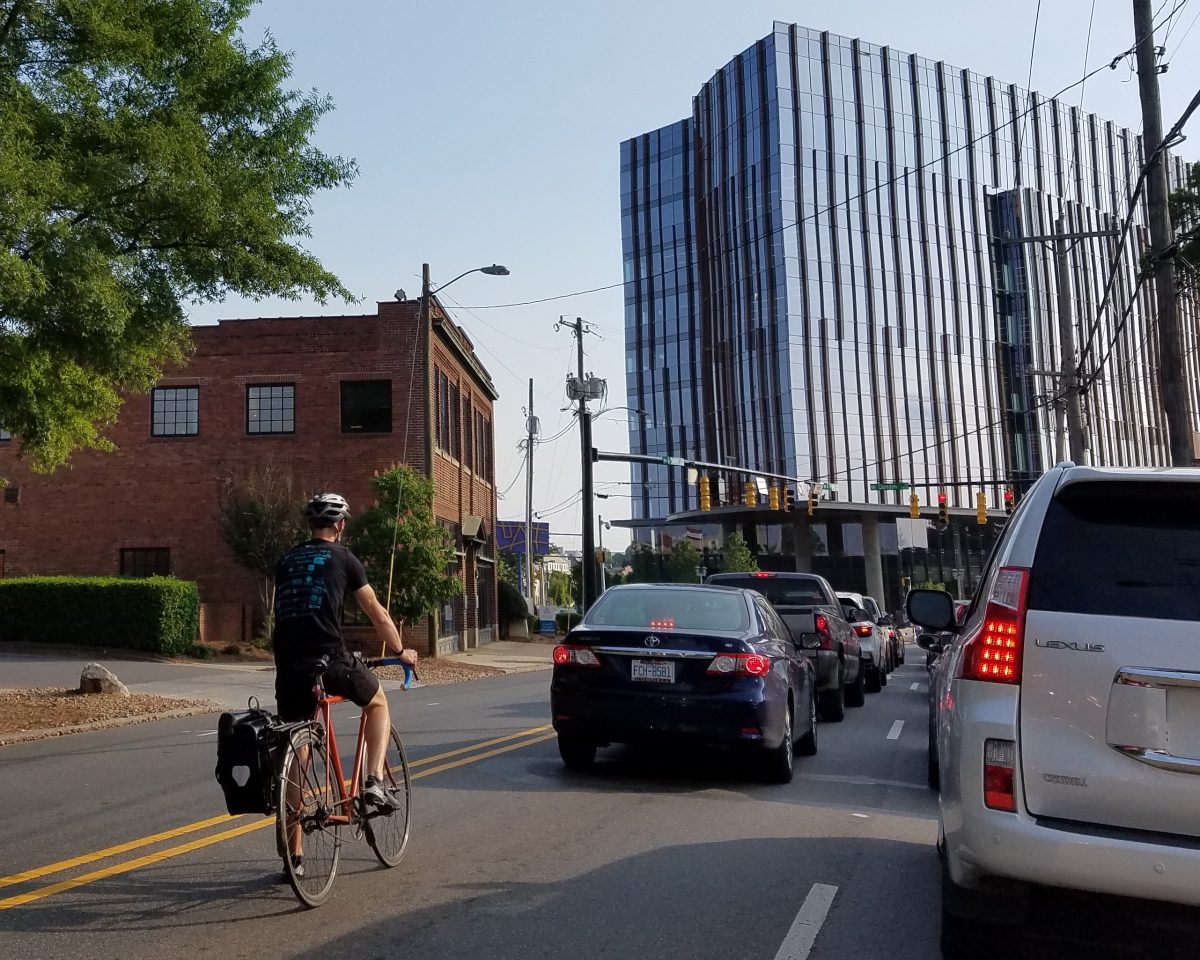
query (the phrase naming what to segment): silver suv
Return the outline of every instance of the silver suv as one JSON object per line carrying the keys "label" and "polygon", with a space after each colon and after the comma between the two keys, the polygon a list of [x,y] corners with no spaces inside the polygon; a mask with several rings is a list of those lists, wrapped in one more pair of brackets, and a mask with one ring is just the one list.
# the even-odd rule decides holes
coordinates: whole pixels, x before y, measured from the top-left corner
{"label": "silver suv", "polygon": [[[1056,897],[1098,905],[1098,894],[1139,899],[1134,917],[1179,910],[1148,901],[1200,905],[1200,470],[1124,470],[1063,465],[1044,474],[1025,497],[996,545],[977,594],[960,627],[955,625],[953,600],[939,591],[914,591],[907,600],[910,619],[931,631],[952,630],[953,638],[936,673],[933,705],[941,788],[941,849],[944,861],[942,948],[945,958],[981,958],[981,945],[1012,942],[990,925],[1048,923],[1056,936],[1076,910],[1050,908]],[[1121,902],[1105,900],[1104,915]]]}

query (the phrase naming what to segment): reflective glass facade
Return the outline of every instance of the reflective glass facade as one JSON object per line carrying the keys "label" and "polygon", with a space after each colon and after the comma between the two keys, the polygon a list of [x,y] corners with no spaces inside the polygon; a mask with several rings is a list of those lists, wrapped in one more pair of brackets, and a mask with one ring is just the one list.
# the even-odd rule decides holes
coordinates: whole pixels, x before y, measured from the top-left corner
{"label": "reflective glass facade", "polygon": [[[693,457],[832,484],[842,502],[907,504],[907,494],[871,492],[872,481],[980,483],[995,507],[1006,484],[1035,476],[1055,459],[1054,383],[1036,372],[1059,367],[1054,259],[1047,245],[1011,241],[1053,233],[1059,217],[1072,232],[1111,229],[1123,220],[1142,159],[1138,136],[1073,106],[947,64],[794,25],[776,24],[773,33],[733,60],[700,89],[690,118],[622,143],[621,167],[628,403],[632,452]],[[1080,348],[1088,341],[1110,263],[1118,260],[1113,302],[1093,333],[1092,362],[1113,353],[1084,401],[1093,459],[1111,465],[1167,463],[1166,434],[1154,392],[1153,287],[1145,282],[1134,296],[1138,264],[1147,243],[1144,209],[1122,254],[1108,238],[1082,240],[1070,249],[1070,284]],[[634,466],[634,518],[661,518],[696,508],[695,491],[682,471]],[[1200,382],[1195,316],[1188,316],[1189,380]],[[948,488],[952,506],[973,507],[977,487]],[[1183,174],[1173,158],[1172,180]]]}

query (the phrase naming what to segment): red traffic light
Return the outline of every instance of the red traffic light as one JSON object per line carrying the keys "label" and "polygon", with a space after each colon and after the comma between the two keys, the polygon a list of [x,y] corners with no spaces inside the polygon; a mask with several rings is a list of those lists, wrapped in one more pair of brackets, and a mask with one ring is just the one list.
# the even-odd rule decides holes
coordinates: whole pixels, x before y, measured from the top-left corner
{"label": "red traffic light", "polygon": [[939,507],[943,507],[947,505],[948,501],[947,496],[945,492],[938,492],[938,503]]}
{"label": "red traffic light", "polygon": [[1004,501],[1006,505],[1012,505],[1014,502],[1014,492],[1010,489],[1006,489],[1004,492]]}

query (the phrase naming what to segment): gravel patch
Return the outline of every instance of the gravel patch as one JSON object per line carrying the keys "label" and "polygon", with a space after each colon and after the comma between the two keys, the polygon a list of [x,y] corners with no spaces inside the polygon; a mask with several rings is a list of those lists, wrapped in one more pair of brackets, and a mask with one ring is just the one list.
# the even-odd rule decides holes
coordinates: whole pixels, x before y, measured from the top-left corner
{"label": "gravel patch", "polygon": [[24,734],[32,731],[55,730],[139,717],[152,718],[160,714],[217,709],[217,705],[201,700],[162,697],[146,694],[133,694],[127,697],[114,694],[83,694],[76,690],[62,688],[0,689],[0,738],[10,734]]}
{"label": "gravel patch", "polygon": [[[504,675],[506,671],[493,667],[440,659],[419,660],[416,668],[417,674],[421,683],[426,686],[450,684],[482,679],[494,676]],[[404,672],[402,667],[382,667],[375,671],[380,678],[389,680],[404,681]]]}

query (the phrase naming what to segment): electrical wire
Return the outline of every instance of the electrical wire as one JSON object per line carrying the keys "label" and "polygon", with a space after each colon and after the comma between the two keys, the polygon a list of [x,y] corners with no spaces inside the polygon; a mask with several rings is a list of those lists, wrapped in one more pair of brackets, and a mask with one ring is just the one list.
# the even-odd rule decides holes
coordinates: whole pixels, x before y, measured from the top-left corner
{"label": "electrical wire", "polygon": [[478,305],[464,308],[469,310],[504,309],[534,305],[579,297],[609,290],[624,286],[624,281],[575,292],[527,301],[501,304]]}

